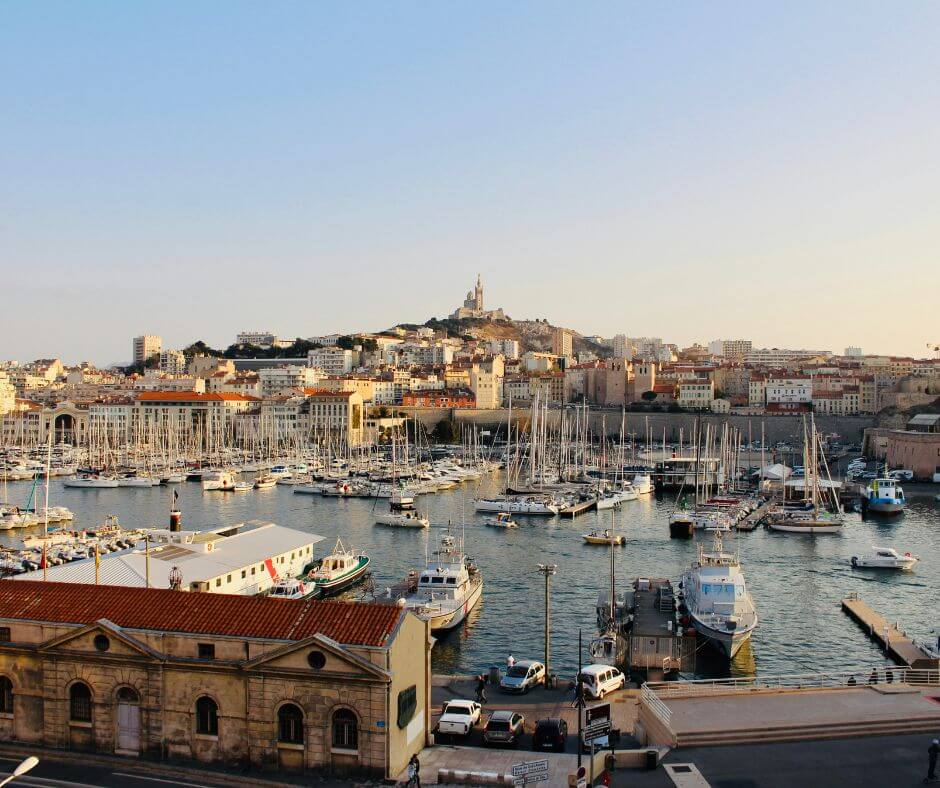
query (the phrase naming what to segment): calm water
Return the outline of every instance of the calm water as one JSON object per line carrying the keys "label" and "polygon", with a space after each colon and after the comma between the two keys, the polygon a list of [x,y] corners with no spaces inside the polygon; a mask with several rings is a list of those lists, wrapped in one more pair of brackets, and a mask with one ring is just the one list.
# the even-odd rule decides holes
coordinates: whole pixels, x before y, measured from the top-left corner
{"label": "calm water", "polygon": [[[582,626],[586,645],[594,631],[594,607],[598,590],[608,582],[608,549],[584,544],[580,534],[610,524],[611,513],[588,513],[574,520],[518,517],[519,529],[508,531],[487,528],[473,510],[473,498],[483,492],[496,492],[500,480],[493,476],[480,487],[470,484],[417,500],[433,524],[429,532],[374,527],[372,515],[387,502],[294,495],[288,485],[249,493],[204,493],[196,482],[178,485],[185,528],[206,528],[260,518],[321,535],[320,554],[328,552],[337,537],[372,556],[377,590],[402,578],[409,569],[421,568],[426,549],[433,546],[444,524],[466,522],[466,547],[485,575],[484,598],[464,627],[441,638],[432,656],[435,671],[476,673],[507,656],[542,658],[543,648],[543,581],[536,564],[555,563],[559,567],[552,586],[553,668],[570,675],[577,663],[577,634]],[[863,520],[852,514],[842,535],[819,537],[775,533],[762,529],[725,538],[726,548],[737,548],[761,619],[750,648],[741,649],[731,673],[806,672],[868,665],[882,660],[877,649],[839,609],[840,599],[854,590],[917,639],[940,627],[937,602],[940,579],[940,503],[933,501],[937,488],[906,485],[910,504],[900,518]],[[697,555],[696,543],[669,539],[667,523],[673,500],[648,498],[626,504],[613,515],[629,541],[617,553],[617,580],[621,584],[638,575],[677,577]],[[171,492],[168,488],[84,490],[65,489],[54,479],[49,503],[68,506],[76,515],[75,526],[94,525],[115,513],[125,527],[166,524]],[[854,553],[868,552],[872,545],[889,545],[922,557],[914,573],[883,573],[851,569],[848,559]],[[10,503],[24,503],[31,483],[10,483],[7,498]],[[720,675],[721,667],[700,659],[698,669],[701,675]]]}

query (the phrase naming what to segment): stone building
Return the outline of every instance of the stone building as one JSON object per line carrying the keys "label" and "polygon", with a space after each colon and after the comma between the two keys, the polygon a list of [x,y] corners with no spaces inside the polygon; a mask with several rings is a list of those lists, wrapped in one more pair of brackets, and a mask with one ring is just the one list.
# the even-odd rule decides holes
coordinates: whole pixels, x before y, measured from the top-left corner
{"label": "stone building", "polygon": [[394,778],[427,742],[430,710],[430,637],[426,623],[396,605],[244,597],[150,589],[0,580],[0,739],[51,748],[98,751],[158,759],[171,758],[271,770],[364,772],[380,778]]}

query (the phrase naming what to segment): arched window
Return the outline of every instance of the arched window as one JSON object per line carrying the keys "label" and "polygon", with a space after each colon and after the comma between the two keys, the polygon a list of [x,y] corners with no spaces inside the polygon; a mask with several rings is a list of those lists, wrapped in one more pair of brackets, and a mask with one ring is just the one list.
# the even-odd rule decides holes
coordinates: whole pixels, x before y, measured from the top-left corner
{"label": "arched window", "polygon": [[348,709],[341,708],[335,711],[332,717],[332,747],[337,749],[352,750],[358,750],[358,728],[357,719],[354,713]]}
{"label": "arched window", "polygon": [[117,699],[118,703],[129,704],[139,704],[139,696],[136,690],[130,687],[120,687],[117,693]]}
{"label": "arched window", "polygon": [[296,704],[288,703],[281,706],[278,711],[278,741],[283,743],[298,744],[303,744],[304,739],[303,724],[303,712]]}
{"label": "arched window", "polygon": [[13,714],[13,688],[11,680],[5,676],[0,676],[0,713],[9,714]]}
{"label": "arched window", "polygon": [[77,682],[70,687],[70,720],[77,722],[92,722],[92,694],[88,685],[81,682]]}
{"label": "arched window", "polygon": [[206,696],[201,696],[196,703],[196,731],[198,734],[211,735],[218,735],[218,707],[215,701]]}

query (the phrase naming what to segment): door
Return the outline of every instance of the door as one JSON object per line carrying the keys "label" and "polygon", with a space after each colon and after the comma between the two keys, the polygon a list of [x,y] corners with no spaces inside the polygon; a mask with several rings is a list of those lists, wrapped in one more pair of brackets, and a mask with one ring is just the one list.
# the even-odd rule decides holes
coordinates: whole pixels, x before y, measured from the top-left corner
{"label": "door", "polygon": [[117,708],[117,750],[126,753],[138,754],[140,749],[140,710],[139,705],[127,702],[119,702]]}

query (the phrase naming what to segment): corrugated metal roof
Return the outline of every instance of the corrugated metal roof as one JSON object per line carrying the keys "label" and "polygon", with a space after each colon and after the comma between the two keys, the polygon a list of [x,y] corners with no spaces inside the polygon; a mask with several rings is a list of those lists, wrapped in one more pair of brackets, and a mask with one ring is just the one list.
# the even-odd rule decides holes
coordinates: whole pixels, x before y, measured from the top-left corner
{"label": "corrugated metal roof", "polygon": [[126,629],[286,640],[301,640],[319,633],[345,644],[384,646],[406,611],[394,605],[333,601],[289,600],[155,589],[48,582],[0,580],[0,618],[86,625],[105,618]]}

